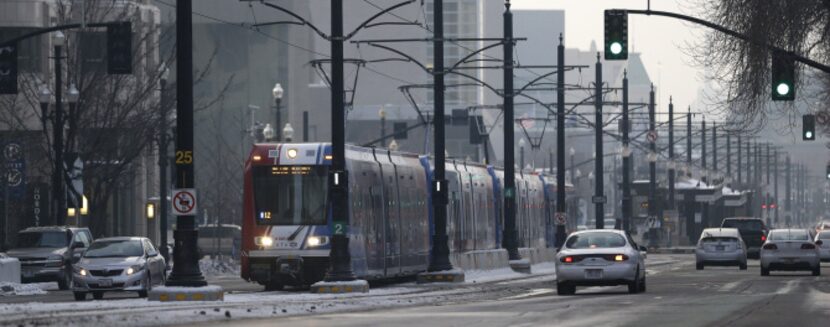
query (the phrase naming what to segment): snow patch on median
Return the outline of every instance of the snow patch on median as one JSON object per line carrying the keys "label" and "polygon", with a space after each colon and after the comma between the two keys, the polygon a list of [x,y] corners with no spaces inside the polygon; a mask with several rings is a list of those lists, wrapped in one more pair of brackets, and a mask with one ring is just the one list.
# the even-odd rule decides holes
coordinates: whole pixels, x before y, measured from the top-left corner
{"label": "snow patch on median", "polygon": [[38,295],[47,294],[47,292],[41,288],[41,285],[37,284],[25,284],[5,282],[0,282],[0,296],[9,296],[32,295]]}

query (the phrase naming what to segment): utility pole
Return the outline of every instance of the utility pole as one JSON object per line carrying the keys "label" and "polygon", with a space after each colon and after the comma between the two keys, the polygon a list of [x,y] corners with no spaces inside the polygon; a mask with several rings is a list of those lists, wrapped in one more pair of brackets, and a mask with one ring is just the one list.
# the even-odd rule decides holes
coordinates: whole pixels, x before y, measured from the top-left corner
{"label": "utility pole", "polygon": [[789,155],[787,155],[786,160],[785,193],[785,224],[789,225],[791,218],[792,214],[791,191],[792,182],[791,177],[791,159]]}
{"label": "utility pole", "polygon": [[[564,48],[564,42],[562,34],[560,33],[559,40],[559,44],[557,48],[557,76],[557,115],[556,119],[557,133],[557,152],[559,155],[557,158],[557,176],[556,225],[555,245],[557,249],[561,249],[567,235],[565,229],[566,225],[565,180],[565,138],[565,76],[564,71],[565,67]],[[573,169],[575,169],[572,164],[571,169],[573,178]],[[576,181],[572,179],[572,183],[576,186]]]}
{"label": "utility pole", "polygon": [[622,140],[623,144],[622,157],[622,203],[623,229],[626,233],[631,231],[632,202],[631,191],[631,155],[629,131],[630,124],[629,119],[629,96],[627,72],[624,72],[623,85],[622,130]]}
{"label": "utility pole", "polygon": [[[505,2],[505,11],[503,17],[505,42],[503,46],[504,84],[504,134],[505,140],[504,144],[505,168],[504,209],[505,219],[503,247],[507,250],[509,261],[517,262],[521,257],[518,251],[516,224],[516,209],[515,160],[514,135],[514,94],[513,85],[514,81],[513,68],[514,63],[513,56],[514,43],[513,36],[513,17],[510,8],[510,2]],[[530,269],[529,265],[515,266],[511,264],[513,268],[519,270]]]}
{"label": "utility pole", "polygon": [[743,169],[742,162],[742,146],[741,135],[737,133],[737,162],[736,166],[737,174],[737,184],[741,185],[743,184],[742,173]]}
{"label": "utility pole", "polygon": [[[726,135],[726,152],[727,176],[730,180],[732,175],[731,148],[731,133],[727,132]],[[729,183],[730,185],[730,189],[731,187],[731,183]]]}
{"label": "utility pole", "polygon": [[595,71],[596,75],[595,84],[595,147],[596,151],[595,168],[595,190],[593,200],[595,204],[595,225],[596,229],[604,229],[604,204],[605,200],[604,193],[604,163],[603,140],[602,136],[603,126],[602,112],[603,108],[602,83],[602,64],[600,60],[600,53],[597,51],[597,61]]}
{"label": "utility pole", "polygon": [[62,95],[63,91],[62,70],[62,61],[63,57],[62,50],[65,37],[63,33],[58,31],[55,38],[54,53],[55,83],[54,91],[55,99],[55,114],[53,124],[53,149],[55,161],[54,164],[54,170],[52,175],[53,199],[55,214],[55,221],[57,225],[65,225],[66,221],[66,197],[64,189],[63,136],[64,132],[63,103]]}
{"label": "utility pole", "polygon": [[[182,157],[175,164],[175,185],[177,189],[195,189],[193,145],[193,68],[192,25],[192,0],[178,0],[176,8],[176,35],[177,79],[176,140],[175,147],[177,158]],[[190,214],[178,216],[176,228],[174,232],[175,247],[172,273],[167,281],[166,286],[198,287],[208,285],[200,270],[198,262],[198,249],[197,245],[198,233],[195,220],[195,212]]]}
{"label": "utility pole", "polygon": [[668,189],[669,193],[668,198],[668,208],[672,211],[675,207],[675,170],[676,166],[674,148],[674,110],[672,97],[671,96],[668,108],[669,123],[668,121],[668,137],[669,147],[668,151],[669,155],[668,180]]}
{"label": "utility pole", "polygon": [[717,141],[717,123],[713,121],[712,126],[712,138],[712,169],[714,173],[712,174],[717,174],[718,168],[718,159],[717,152],[718,154]]}
{"label": "utility pole", "polygon": [[[649,220],[653,220],[657,219],[656,177],[656,160],[657,158],[656,139],[650,141],[650,153],[648,154],[649,168],[648,218]],[[652,83],[649,95],[648,113],[649,119],[649,133],[656,133],[655,91]],[[656,246],[657,242],[656,238],[657,236],[656,228],[649,227],[649,246]]]}
{"label": "utility pole", "polygon": [[779,215],[779,201],[778,180],[779,176],[778,159],[778,150],[776,149],[773,156],[773,161],[774,169],[773,167],[774,185],[774,201],[775,205],[774,212],[774,218],[775,224],[780,224]]}

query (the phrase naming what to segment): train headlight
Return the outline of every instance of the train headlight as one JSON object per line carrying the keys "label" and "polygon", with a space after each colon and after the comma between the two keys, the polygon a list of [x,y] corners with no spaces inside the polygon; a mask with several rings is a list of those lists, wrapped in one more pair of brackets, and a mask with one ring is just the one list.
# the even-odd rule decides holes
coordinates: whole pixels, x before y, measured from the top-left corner
{"label": "train headlight", "polygon": [[311,247],[315,247],[324,245],[328,244],[329,240],[328,237],[324,236],[309,236],[306,242],[307,246]]}
{"label": "train headlight", "polygon": [[287,155],[289,159],[293,159],[297,157],[298,153],[298,150],[293,148],[292,149],[288,149],[287,154]]}
{"label": "train headlight", "polygon": [[255,244],[259,246],[265,247],[269,247],[273,245],[273,238],[267,236],[263,236],[261,237],[255,237]]}

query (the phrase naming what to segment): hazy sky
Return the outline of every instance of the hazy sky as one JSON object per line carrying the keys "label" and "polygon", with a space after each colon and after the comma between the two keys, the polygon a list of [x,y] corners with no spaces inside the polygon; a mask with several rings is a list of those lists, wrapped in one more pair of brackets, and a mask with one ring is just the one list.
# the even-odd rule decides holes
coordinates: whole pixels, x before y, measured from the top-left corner
{"label": "hazy sky", "polygon": [[[669,95],[673,96],[675,106],[686,107],[696,99],[698,90],[702,85],[699,68],[692,65],[691,57],[686,54],[688,46],[694,45],[703,36],[703,30],[689,24],[673,19],[662,17],[638,15],[629,15],[629,52],[643,52],[642,57],[648,72],[658,89],[658,110],[667,108]],[[603,40],[603,13],[605,9],[619,8],[632,9],[645,9],[647,0],[512,0],[514,9],[565,9],[565,42],[567,47],[588,50],[591,40],[595,40],[601,49]],[[697,15],[696,9],[690,7],[690,0],[652,0],[652,10],[679,12],[691,15]]]}

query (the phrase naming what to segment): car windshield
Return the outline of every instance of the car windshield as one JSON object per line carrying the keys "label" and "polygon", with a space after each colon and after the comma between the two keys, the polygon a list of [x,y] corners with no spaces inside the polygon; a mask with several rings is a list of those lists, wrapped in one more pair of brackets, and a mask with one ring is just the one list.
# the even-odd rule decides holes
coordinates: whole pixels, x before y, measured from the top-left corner
{"label": "car windshield", "polygon": [[326,202],[328,169],[324,166],[267,166],[253,168],[253,177],[254,205],[256,209],[256,222],[260,225],[326,225]]}
{"label": "car windshield", "polygon": [[742,231],[763,231],[763,225],[761,221],[752,219],[728,219],[723,221],[722,227],[727,228],[736,228]]}
{"label": "car windshield", "polygon": [[85,258],[119,257],[127,257],[142,256],[144,253],[142,243],[137,240],[113,240],[111,241],[96,241],[92,243],[84,255]]}
{"label": "car windshield", "polygon": [[17,243],[17,248],[35,248],[39,247],[48,248],[60,248],[68,246],[69,239],[68,234],[62,231],[50,231],[48,232],[23,232],[18,234]]}
{"label": "car windshield", "polygon": [[582,233],[571,236],[566,242],[566,247],[573,249],[600,248],[609,248],[622,247],[626,245],[624,237],[616,233],[604,232],[588,232],[586,233]]}
{"label": "car windshield", "polygon": [[809,239],[808,235],[805,231],[787,230],[780,230],[771,232],[769,236],[769,240],[774,241],[805,241]]}

